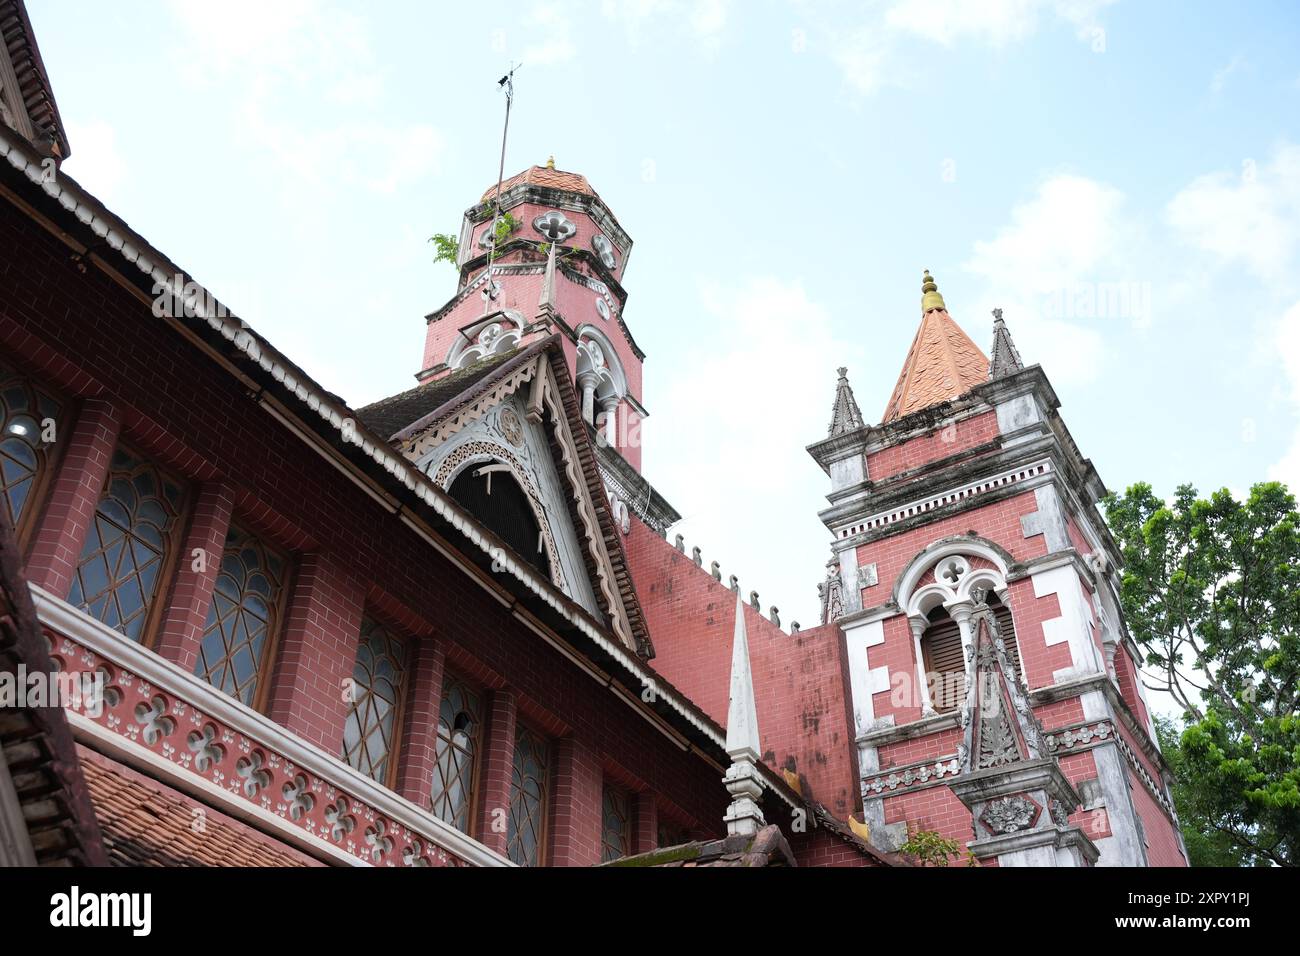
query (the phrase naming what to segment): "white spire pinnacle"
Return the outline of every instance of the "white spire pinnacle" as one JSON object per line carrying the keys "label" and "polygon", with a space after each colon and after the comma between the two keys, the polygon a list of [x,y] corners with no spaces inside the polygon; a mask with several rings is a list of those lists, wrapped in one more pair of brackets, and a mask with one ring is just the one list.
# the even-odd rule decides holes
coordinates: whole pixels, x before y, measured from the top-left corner
{"label": "white spire pinnacle", "polygon": [[731,670],[730,695],[726,739],[727,753],[735,758],[746,754],[756,761],[760,755],[760,744],[746,626],[744,620],[744,605],[738,595],[737,599]]}
{"label": "white spire pinnacle", "polygon": [[762,787],[757,768],[761,749],[743,602],[737,595],[728,718],[726,731],[726,750],[733,760],[723,780],[733,799],[724,817],[729,835],[752,836],[766,824],[759,804],[762,794]]}

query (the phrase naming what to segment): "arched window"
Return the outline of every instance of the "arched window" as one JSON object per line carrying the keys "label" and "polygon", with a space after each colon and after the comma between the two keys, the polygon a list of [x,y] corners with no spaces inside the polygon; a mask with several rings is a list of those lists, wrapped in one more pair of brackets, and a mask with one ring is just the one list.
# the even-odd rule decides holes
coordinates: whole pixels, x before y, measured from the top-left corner
{"label": "arched window", "polygon": [[402,705],[406,664],[406,649],[404,643],[376,621],[366,618],[363,622],[354,667],[351,708],[345,723],[342,758],[353,767],[381,783],[388,783],[394,766],[396,724]]}
{"label": "arched window", "polygon": [[39,490],[49,477],[54,441],[62,424],[63,405],[52,396],[0,362],[0,506],[21,536],[31,522]]}
{"label": "arched window", "polygon": [[[923,661],[932,708],[938,713],[950,712],[961,707],[966,701],[966,688],[965,659],[959,624],[943,606],[935,606],[927,616],[929,623],[921,638]],[[995,593],[989,593],[985,599],[993,614],[1009,660],[1017,676],[1024,681],[1015,631],[1010,610]]]}
{"label": "arched window", "polygon": [[232,525],[228,534],[194,672],[214,686],[251,707],[256,706],[261,676],[265,673],[283,605],[287,564],[285,558],[270,549],[254,536]]}
{"label": "arched window", "polygon": [[497,462],[468,466],[453,480],[448,490],[451,497],[501,539],[524,560],[550,578],[550,563],[538,520],[528,497],[505,464]]}
{"label": "arched window", "polygon": [[632,819],[630,794],[625,790],[606,784],[603,789],[602,806],[602,862],[608,862],[632,854]]}
{"label": "arched window", "polygon": [[182,486],[142,459],[119,447],[114,453],[103,492],[90,525],[69,594],[68,602],[136,641],[144,641],[153,605],[176,550],[175,539],[184,497]]}
{"label": "arched window", "polygon": [[517,727],[512,770],[507,839],[507,856],[520,866],[538,866],[544,862],[547,804],[549,797],[549,741],[521,723]]}
{"label": "arched window", "polygon": [[433,777],[431,808],[436,816],[467,834],[471,832],[474,798],[477,782],[478,760],[483,710],[481,696],[448,674],[444,679],[437,731],[436,760]]}

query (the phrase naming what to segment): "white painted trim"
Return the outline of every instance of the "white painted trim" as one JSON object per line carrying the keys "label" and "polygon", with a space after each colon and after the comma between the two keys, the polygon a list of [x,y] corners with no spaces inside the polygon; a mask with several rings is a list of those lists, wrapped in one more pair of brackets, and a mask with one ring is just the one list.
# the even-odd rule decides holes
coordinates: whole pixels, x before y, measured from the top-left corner
{"label": "white painted trim", "polygon": [[379,813],[472,864],[483,866],[511,866],[515,864],[458,830],[308,742],[197,677],[129,639],[33,584],[30,588],[41,623],[137,675],[164,692],[173,694],[239,733],[257,741],[306,770],[358,798]]}
{"label": "white painted trim", "polygon": [[848,527],[836,529],[837,537],[843,539],[862,533],[891,525],[905,519],[932,512],[948,505],[973,499],[991,490],[1045,478],[1053,471],[1051,459],[1044,459],[1029,465],[1010,470],[919,499],[885,511],[875,513]]}

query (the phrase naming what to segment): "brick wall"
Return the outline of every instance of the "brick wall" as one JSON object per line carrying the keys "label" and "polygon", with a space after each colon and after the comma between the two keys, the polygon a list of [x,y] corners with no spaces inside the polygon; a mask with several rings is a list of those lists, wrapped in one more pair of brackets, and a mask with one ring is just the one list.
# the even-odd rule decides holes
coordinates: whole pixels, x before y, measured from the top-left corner
{"label": "brick wall", "polygon": [[996,439],[999,433],[996,412],[989,410],[951,425],[904,441],[867,456],[868,477],[875,482],[931,463]]}
{"label": "brick wall", "polygon": [[[821,626],[790,635],[745,604],[745,615],[763,756],[768,765],[799,774],[805,795],[821,802],[842,819],[859,807],[843,638],[837,625]],[[626,548],[635,586],[655,644],[654,668],[725,727],[728,706],[736,594],[634,517]]]}
{"label": "brick wall", "polygon": [[[268,415],[240,383],[95,267],[83,274],[69,261],[68,250],[6,203],[0,203],[0,245],[10,251],[0,263],[0,349],[18,368],[77,397],[107,401],[120,410],[123,435],[154,460],[193,482],[220,481],[229,485],[235,519],[255,528],[277,546],[327,559],[365,595],[380,581],[387,601],[421,634],[437,634],[448,650],[474,662],[476,674],[492,677],[490,686],[509,686],[530,708],[551,715],[547,726],[580,740],[596,754],[616,754],[672,806],[707,832],[719,832],[727,798],[714,769],[677,747],[612,694],[554,652],[467,577]],[[296,732],[336,753],[340,741],[326,739],[337,716],[337,676],[351,673],[351,660],[330,642],[343,639],[341,616],[317,637],[309,610],[297,643],[281,644],[288,651],[315,648],[329,660],[323,673],[305,658],[296,681],[304,699],[273,705],[300,711]],[[46,573],[53,567],[46,551],[33,551],[29,558],[35,573]]]}

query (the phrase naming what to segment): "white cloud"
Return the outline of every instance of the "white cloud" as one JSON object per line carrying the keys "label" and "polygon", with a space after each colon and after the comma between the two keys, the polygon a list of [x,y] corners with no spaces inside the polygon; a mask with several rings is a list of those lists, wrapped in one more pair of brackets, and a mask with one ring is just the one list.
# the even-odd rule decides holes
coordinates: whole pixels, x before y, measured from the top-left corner
{"label": "white cloud", "polygon": [[728,22],[731,0],[601,0],[600,11],[605,18],[623,25],[630,43],[637,46],[645,31],[660,22],[670,22],[682,27],[704,50],[712,52],[721,44]]}
{"label": "white cloud", "polygon": [[1247,65],[1246,61],[1240,56],[1234,56],[1228,63],[1214,71],[1211,78],[1210,91],[1217,96],[1224,91],[1233,75],[1244,69]]}
{"label": "white cloud", "polygon": [[186,38],[176,46],[185,53],[176,70],[183,83],[219,86],[232,106],[228,120],[239,129],[239,141],[272,158],[293,180],[295,198],[304,198],[304,208],[317,209],[329,202],[340,186],[355,186],[387,194],[437,169],[445,147],[444,139],[426,123],[385,122],[382,118],[384,73],[373,47],[367,19],[324,0],[234,0],[218,5],[199,0],[171,0],[171,9]]}
{"label": "white cloud", "polygon": [[532,10],[526,20],[528,33],[538,38],[522,52],[522,62],[530,65],[545,66],[569,61],[576,55],[576,47],[572,38],[572,24],[567,9],[562,3],[538,3]]}
{"label": "white cloud", "polygon": [[[1296,302],[1283,316],[1274,329],[1273,343],[1280,358],[1290,389],[1290,398],[1297,413],[1300,414],[1300,302]],[[1285,482],[1292,492],[1300,496],[1300,421],[1295,426],[1290,446],[1281,459],[1268,469],[1268,479]]]}
{"label": "white cloud", "polygon": [[[808,407],[824,407],[828,422],[839,363],[853,367],[860,346],[835,340],[828,310],[810,298],[801,282],[755,277],[730,285],[709,284],[701,290],[702,315],[691,345],[668,378],[655,383],[653,415],[646,423],[645,462],[669,500],[686,512],[676,530],[704,551],[704,564],[718,560],[724,576],[739,575],[745,594],[758,589],[765,612],[772,604],[781,608],[783,622],[797,619],[806,627],[817,623],[816,583],[829,551],[827,531],[810,508],[781,508],[775,502],[818,501],[829,491],[829,482],[811,459],[797,451],[818,438],[826,422],[808,419]],[[717,462],[727,463],[722,473],[708,466]],[[799,335],[790,335],[792,320],[797,322]]]}
{"label": "white cloud", "polygon": [[1300,248],[1300,146],[1288,145],[1279,148],[1270,161],[1262,166],[1253,159],[1244,159],[1240,173],[1218,172],[1199,177],[1172,199],[1167,208],[1168,219],[1181,241],[1213,254],[1222,263],[1241,263],[1258,276],[1269,280],[1290,276],[1295,254]]}
{"label": "white cloud", "polygon": [[68,122],[67,135],[74,148],[64,168],[85,187],[103,201],[111,205],[116,201],[118,191],[125,178],[126,167],[118,148],[114,128],[105,121],[97,120],[86,123]]}
{"label": "white cloud", "polygon": [[825,28],[830,38],[831,57],[839,66],[849,86],[866,96],[888,85],[905,85],[916,40],[950,47],[968,40],[997,49],[1023,42],[1036,32],[1041,18],[1057,19],[1071,26],[1080,40],[1095,41],[1101,28],[1099,12],[1115,0],[984,0],[978,4],[965,0],[896,0],[887,4],[870,7],[866,18],[846,29],[842,18]]}
{"label": "white cloud", "polygon": [[1148,278],[1135,262],[1141,233],[1125,212],[1125,196],[1114,187],[1077,175],[1057,175],[1043,182],[1031,199],[1012,208],[1009,222],[990,239],[977,241],[964,268],[988,280],[980,307],[1002,306],[1025,361],[1044,364],[1058,381],[1080,383],[1095,379],[1102,357],[1103,329],[1119,324],[1143,326],[1150,321],[1151,296]]}

